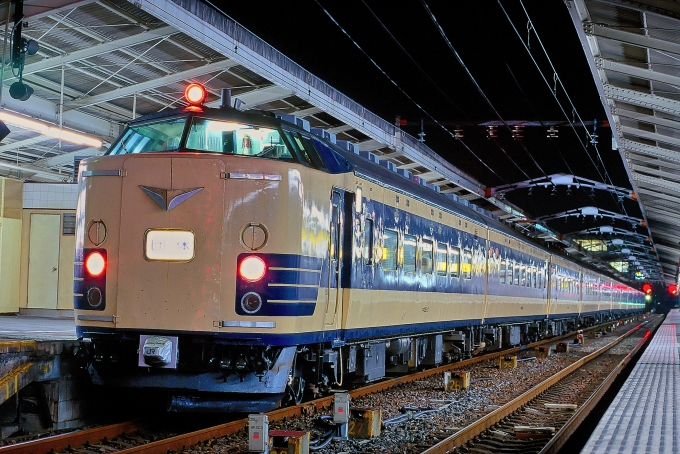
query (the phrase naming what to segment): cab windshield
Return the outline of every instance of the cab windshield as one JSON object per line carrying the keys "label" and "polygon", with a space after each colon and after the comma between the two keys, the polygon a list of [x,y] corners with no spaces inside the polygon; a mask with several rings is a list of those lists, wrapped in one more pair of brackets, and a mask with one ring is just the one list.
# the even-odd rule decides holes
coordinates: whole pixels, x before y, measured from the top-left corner
{"label": "cab windshield", "polygon": [[183,149],[194,151],[253,156],[273,159],[296,160],[277,129],[234,122],[214,120],[192,116],[185,143],[182,139],[187,121],[187,117],[177,117],[132,126],[128,127],[122,136],[109,151],[108,155],[177,151]]}
{"label": "cab windshield", "polygon": [[137,153],[156,152],[175,151],[179,149],[180,141],[186,122],[186,117],[178,117],[155,122],[132,126],[127,128],[122,136],[108,152],[109,155]]}
{"label": "cab windshield", "polygon": [[195,117],[192,121],[186,141],[186,149],[200,151],[254,156],[278,159],[293,159],[293,156],[283,140],[281,135],[277,129],[232,122],[213,120]]}

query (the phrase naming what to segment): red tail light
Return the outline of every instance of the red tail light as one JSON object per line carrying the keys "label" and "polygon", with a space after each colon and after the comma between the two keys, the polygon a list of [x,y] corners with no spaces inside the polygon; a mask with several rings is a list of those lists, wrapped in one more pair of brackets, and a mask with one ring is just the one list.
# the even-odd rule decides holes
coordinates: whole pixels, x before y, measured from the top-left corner
{"label": "red tail light", "polygon": [[106,261],[102,254],[98,251],[94,251],[87,256],[85,260],[85,269],[90,276],[96,277],[102,274],[106,267]]}
{"label": "red tail light", "polygon": [[241,277],[247,280],[252,282],[260,280],[265,274],[266,270],[266,266],[264,261],[260,257],[256,256],[249,256],[244,259],[241,263],[239,269],[239,273]]}

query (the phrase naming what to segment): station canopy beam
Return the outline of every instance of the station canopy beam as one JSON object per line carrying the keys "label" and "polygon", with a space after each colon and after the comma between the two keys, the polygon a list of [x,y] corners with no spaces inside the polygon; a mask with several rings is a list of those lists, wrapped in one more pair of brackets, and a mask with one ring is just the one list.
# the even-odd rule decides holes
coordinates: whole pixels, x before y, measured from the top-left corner
{"label": "station canopy beam", "polygon": [[552,187],[563,186],[579,188],[589,188],[595,190],[601,190],[610,192],[619,196],[635,200],[635,193],[630,189],[618,187],[576,176],[562,173],[558,173],[539,178],[531,179],[520,182],[489,188],[486,191],[487,198],[493,196],[500,197],[509,192],[521,189],[530,189],[536,187]]}

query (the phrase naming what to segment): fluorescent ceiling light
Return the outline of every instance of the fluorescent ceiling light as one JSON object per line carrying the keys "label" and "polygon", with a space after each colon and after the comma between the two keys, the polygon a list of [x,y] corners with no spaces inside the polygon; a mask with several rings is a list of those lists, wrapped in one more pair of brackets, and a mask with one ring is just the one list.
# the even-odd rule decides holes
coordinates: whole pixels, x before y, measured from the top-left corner
{"label": "fluorescent ceiling light", "polygon": [[0,111],[0,119],[8,124],[35,131],[41,134],[73,143],[81,145],[85,145],[96,148],[101,148],[104,142],[100,139],[96,138],[64,129],[61,129],[57,126],[51,126],[48,124],[21,116],[10,114],[4,111]]}

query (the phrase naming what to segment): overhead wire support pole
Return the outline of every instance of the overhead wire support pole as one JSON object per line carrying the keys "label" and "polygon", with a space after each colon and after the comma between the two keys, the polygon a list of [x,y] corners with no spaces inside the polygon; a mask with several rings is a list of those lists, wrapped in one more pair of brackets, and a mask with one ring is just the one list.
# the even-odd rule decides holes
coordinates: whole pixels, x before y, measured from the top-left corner
{"label": "overhead wire support pole", "polygon": [[[61,79],[60,90],[59,113],[59,128],[61,132],[63,129],[63,121],[64,99],[65,77],[65,66],[63,63],[61,66]],[[61,138],[59,138],[59,148],[61,148],[62,144]]]}

